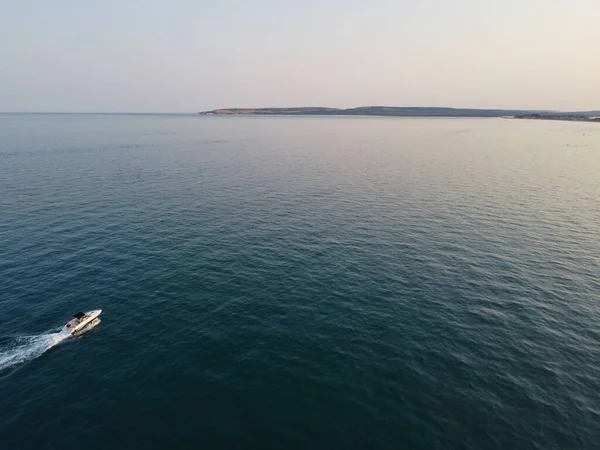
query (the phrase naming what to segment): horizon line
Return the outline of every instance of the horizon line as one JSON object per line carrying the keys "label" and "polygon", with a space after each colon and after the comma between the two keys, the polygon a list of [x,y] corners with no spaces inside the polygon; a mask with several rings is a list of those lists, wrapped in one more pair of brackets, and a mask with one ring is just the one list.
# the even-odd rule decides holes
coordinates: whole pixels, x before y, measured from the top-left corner
{"label": "horizon line", "polygon": [[597,109],[572,109],[567,110],[555,109],[515,108],[482,107],[438,106],[416,106],[412,105],[408,106],[386,105],[363,105],[344,108],[345,107],[320,106],[281,106],[245,107],[220,107],[212,109],[188,111],[173,111],[169,112],[153,111],[152,112],[146,111],[52,111],[48,110],[42,111],[0,111],[0,114],[53,114],[112,115],[194,115],[200,112],[205,112],[223,110],[241,109],[250,110],[273,109],[301,109],[299,108],[314,109],[351,110],[361,108],[393,108],[416,109],[442,109],[465,110],[494,111],[512,111],[535,112],[569,113],[586,112],[600,112],[600,107]]}

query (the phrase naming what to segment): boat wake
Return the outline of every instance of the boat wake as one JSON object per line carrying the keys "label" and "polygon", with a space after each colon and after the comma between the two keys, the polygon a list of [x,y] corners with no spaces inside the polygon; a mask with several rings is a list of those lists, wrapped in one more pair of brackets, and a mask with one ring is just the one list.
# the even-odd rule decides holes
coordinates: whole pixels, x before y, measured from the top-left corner
{"label": "boat wake", "polygon": [[44,352],[71,336],[59,333],[50,333],[32,336],[23,336],[10,339],[5,342],[0,343],[0,372],[18,365],[29,361],[41,356]]}

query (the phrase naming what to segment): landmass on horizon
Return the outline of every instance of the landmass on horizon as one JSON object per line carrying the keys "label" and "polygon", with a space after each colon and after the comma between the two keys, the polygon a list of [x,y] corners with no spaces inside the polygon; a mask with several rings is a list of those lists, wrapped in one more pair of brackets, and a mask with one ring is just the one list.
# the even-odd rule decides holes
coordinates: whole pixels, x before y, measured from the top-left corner
{"label": "landmass on horizon", "polygon": [[437,107],[403,107],[381,106],[367,106],[352,108],[308,107],[260,108],[227,108],[198,112],[197,115],[300,115],[329,116],[333,115],[344,116],[352,115],[363,116],[393,116],[416,117],[506,117],[528,119],[587,121],[600,122],[600,111],[581,111],[573,112],[526,110],[484,109]]}

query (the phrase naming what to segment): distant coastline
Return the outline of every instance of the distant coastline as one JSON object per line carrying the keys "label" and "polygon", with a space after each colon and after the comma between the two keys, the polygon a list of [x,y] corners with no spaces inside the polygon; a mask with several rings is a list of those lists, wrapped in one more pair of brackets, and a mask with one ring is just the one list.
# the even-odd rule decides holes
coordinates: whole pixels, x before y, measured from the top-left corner
{"label": "distant coastline", "polygon": [[314,116],[371,116],[394,117],[501,117],[525,119],[581,121],[600,122],[600,111],[585,111],[571,112],[549,111],[519,110],[487,109],[432,107],[400,107],[378,106],[368,106],[364,107],[350,108],[345,109],[325,107],[297,107],[275,108],[225,108],[199,112],[195,114],[206,116],[255,115],[291,115]]}
{"label": "distant coastline", "polygon": [[513,118],[520,119],[543,120],[573,121],[584,122],[596,122],[600,123],[600,117],[578,115],[566,114],[525,114],[516,116]]}

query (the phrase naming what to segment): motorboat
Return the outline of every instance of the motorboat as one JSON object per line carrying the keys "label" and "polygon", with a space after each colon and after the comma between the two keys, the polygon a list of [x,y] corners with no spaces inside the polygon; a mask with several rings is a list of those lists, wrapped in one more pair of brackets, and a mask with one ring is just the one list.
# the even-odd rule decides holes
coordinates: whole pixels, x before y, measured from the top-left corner
{"label": "motorboat", "polygon": [[101,321],[98,316],[101,314],[102,310],[94,310],[85,313],[81,312],[76,313],[70,321],[62,328],[61,333],[74,336],[77,336],[82,334],[98,325]]}

